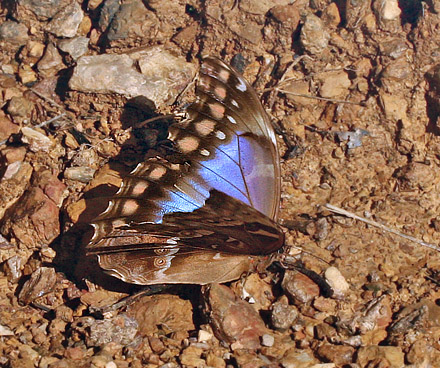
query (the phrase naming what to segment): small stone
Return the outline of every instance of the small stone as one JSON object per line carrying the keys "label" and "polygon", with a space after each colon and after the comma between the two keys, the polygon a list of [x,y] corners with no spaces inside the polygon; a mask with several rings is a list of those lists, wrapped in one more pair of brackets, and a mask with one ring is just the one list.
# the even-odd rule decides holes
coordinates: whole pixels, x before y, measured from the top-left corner
{"label": "small stone", "polygon": [[253,14],[264,15],[274,6],[282,6],[287,5],[291,2],[287,0],[257,0],[259,1],[251,0],[241,0],[239,5],[241,10]]}
{"label": "small stone", "polygon": [[399,6],[398,0],[377,0],[375,1],[380,3],[379,8],[380,9],[379,16],[384,20],[392,20],[397,19],[399,16],[400,18],[401,10]]}
{"label": "small stone", "polygon": [[65,37],[70,38],[75,37],[79,27],[83,19],[84,15],[80,5],[76,1],[72,1],[72,2],[56,14],[53,18],[48,25],[48,31],[54,34],[59,37]]}
{"label": "small stone", "polygon": [[19,69],[18,74],[22,83],[25,85],[36,81],[37,80],[37,76],[36,74],[29,65],[21,65]]}
{"label": "small stone", "polygon": [[98,24],[101,30],[102,31],[106,31],[108,27],[112,21],[115,15],[118,11],[121,5],[119,1],[120,0],[106,0],[103,5],[100,12],[100,16]]}
{"label": "small stone", "polygon": [[324,74],[326,75],[322,78],[323,82],[320,89],[320,93],[321,97],[330,98],[334,98],[339,97],[339,98],[347,96],[349,92],[349,87],[351,86],[351,82],[346,72],[344,71],[337,71],[333,72],[329,72]]}
{"label": "small stone", "polygon": [[268,347],[272,347],[273,346],[275,341],[274,336],[273,336],[269,334],[264,334],[261,338],[261,344],[264,346]]}
{"label": "small stone", "polygon": [[64,355],[67,359],[78,360],[80,360],[84,358],[86,354],[86,350],[85,352],[84,349],[80,347],[69,347],[65,350]]}
{"label": "small stone", "polygon": [[209,352],[206,357],[206,364],[211,367],[218,368],[224,368],[226,367],[226,363],[225,360],[220,357],[216,355],[212,352]]}
{"label": "small stone", "polygon": [[63,67],[63,62],[61,56],[55,46],[51,43],[49,43],[46,48],[44,55],[38,63],[37,66],[39,71],[42,71],[53,70],[53,74],[54,74],[60,69]]}
{"label": "small stone", "polygon": [[184,365],[196,367],[205,365],[205,361],[204,360],[200,358],[203,351],[202,349],[192,346],[187,347],[180,356],[180,363]]}
{"label": "small stone", "polygon": [[300,20],[300,15],[298,10],[295,5],[287,5],[283,6],[279,5],[273,7],[270,11],[270,13],[274,19],[281,23],[285,26],[293,30],[296,30]]}
{"label": "small stone", "polygon": [[400,347],[390,346],[368,346],[366,347],[362,347],[358,350],[357,354],[357,358],[356,362],[362,367],[368,367],[370,362],[377,366],[385,366],[391,368],[399,368],[404,367],[404,354]]}
{"label": "small stone", "polygon": [[162,326],[171,332],[180,330],[188,331],[194,329],[191,303],[187,300],[183,300],[174,295],[155,295],[153,296],[147,296],[139,299],[127,308],[127,314],[135,319],[139,326],[139,333],[147,336],[158,331]]}
{"label": "small stone", "polygon": [[407,120],[406,109],[407,111],[407,101],[402,97],[397,95],[393,95],[387,94],[381,91],[379,94],[381,104],[387,118],[392,119],[397,121],[400,120]]}
{"label": "small stone", "polygon": [[271,310],[271,322],[274,328],[281,330],[286,330],[291,327],[298,316],[298,311],[296,307],[289,305],[288,301],[286,296],[282,296],[277,302],[273,303]]}
{"label": "small stone", "polygon": [[306,276],[296,271],[291,271],[289,270],[285,272],[284,278],[282,282],[282,287],[288,296],[292,298],[295,304],[299,304],[310,303],[315,297],[319,296],[319,286]]}
{"label": "small stone", "polygon": [[75,60],[76,60],[82,56],[87,53],[90,39],[84,36],[81,36],[70,39],[63,39],[58,42],[58,48],[62,51],[68,54]]}
{"label": "small stone", "polygon": [[64,177],[67,179],[81,182],[86,183],[90,182],[93,178],[94,174],[96,170],[93,169],[89,167],[70,167],[72,168],[67,168],[64,172]]}
{"label": "small stone", "polygon": [[7,139],[13,134],[15,134],[19,132],[19,125],[18,125],[14,123],[4,115],[0,113],[0,141],[3,140]]}
{"label": "small stone", "polygon": [[198,342],[206,342],[212,339],[213,338],[213,334],[207,331],[203,330],[199,330],[198,335]]}
{"label": "small stone", "polygon": [[28,37],[28,30],[26,26],[22,24],[13,21],[7,20],[0,24],[0,39],[9,43],[20,46],[26,44]]}
{"label": "small stone", "polygon": [[[113,17],[111,23],[108,28],[107,39],[111,42],[130,39],[140,39],[145,38],[157,33],[159,22],[155,14],[146,8],[145,4],[140,0],[132,0],[121,3]],[[111,5],[112,7],[111,12],[118,4],[112,2]],[[106,26],[102,19],[102,26]],[[109,17],[112,16],[110,12]]]}
{"label": "small stone", "polygon": [[35,41],[29,41],[27,45],[28,51],[28,55],[32,57],[39,58],[43,55],[45,47],[45,46],[43,43]]}
{"label": "small stone", "polygon": [[260,345],[260,337],[268,331],[259,315],[251,305],[237,297],[229,288],[223,285],[213,284],[209,287],[205,288],[203,291],[206,303],[212,322],[212,326],[215,334],[224,341],[230,343],[233,350],[242,349],[257,349]]}
{"label": "small stone", "polygon": [[327,282],[330,286],[334,292],[333,296],[336,298],[340,298],[344,297],[344,296],[349,289],[349,285],[342,274],[341,273],[336,267],[330,267],[326,269],[325,273],[325,277]]}
{"label": "small stone", "polygon": [[12,336],[14,335],[13,331],[9,329],[9,328],[5,326],[0,324],[0,336]]}
{"label": "small stone", "polygon": [[332,2],[324,9],[322,17],[323,22],[327,24],[329,26],[335,28],[340,24],[341,20],[338,7],[337,7],[336,3]]}
{"label": "small stone", "polygon": [[302,45],[306,51],[313,55],[322,53],[327,47],[329,42],[330,36],[320,18],[310,13],[307,17],[301,30],[300,40]]}
{"label": "small stone", "polygon": [[33,152],[43,151],[44,152],[48,152],[54,144],[51,139],[44,134],[34,129],[28,127],[24,127],[21,129],[22,135],[22,142],[29,145],[29,149]]}
{"label": "small stone", "polygon": [[353,362],[353,356],[356,350],[350,346],[339,345],[325,344],[318,348],[317,352],[318,356],[322,358],[324,361],[328,361],[336,364],[342,366]]}
{"label": "small stone", "polygon": [[23,97],[12,97],[8,104],[7,108],[7,112],[12,116],[25,117],[30,117],[32,111],[34,107],[33,103],[27,99]]}

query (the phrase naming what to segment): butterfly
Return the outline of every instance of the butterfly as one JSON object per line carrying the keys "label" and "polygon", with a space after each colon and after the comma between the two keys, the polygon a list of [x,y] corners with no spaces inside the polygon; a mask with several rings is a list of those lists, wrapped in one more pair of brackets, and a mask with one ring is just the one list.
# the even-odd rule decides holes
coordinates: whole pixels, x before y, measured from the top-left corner
{"label": "butterfly", "polygon": [[118,192],[108,200],[107,209],[93,220],[94,234],[86,248],[87,255],[97,257],[99,265],[105,272],[126,282],[141,285],[168,284],[198,284],[221,283],[238,279],[242,274],[250,271],[262,258],[279,250],[284,245],[284,233],[276,222],[280,201],[280,166],[275,134],[268,117],[254,89],[236,70],[218,58],[208,57],[203,60],[196,90],[196,101],[186,108],[186,119],[169,126],[169,138],[179,159],[171,160],[159,157],[148,159],[138,164],[123,180]]}

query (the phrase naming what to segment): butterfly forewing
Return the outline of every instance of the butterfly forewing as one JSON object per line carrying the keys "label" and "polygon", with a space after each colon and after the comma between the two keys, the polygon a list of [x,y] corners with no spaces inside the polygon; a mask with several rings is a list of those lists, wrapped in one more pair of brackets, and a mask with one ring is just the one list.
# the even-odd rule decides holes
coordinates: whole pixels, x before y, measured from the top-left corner
{"label": "butterfly forewing", "polygon": [[97,255],[101,267],[109,273],[127,282],[141,284],[174,283],[193,283],[200,284],[229,281],[237,278],[250,267],[253,257],[271,253],[283,246],[284,234],[275,222],[279,205],[280,191],[280,177],[279,162],[274,133],[269,120],[255,92],[241,76],[226,64],[216,58],[206,58],[202,66],[196,95],[197,99],[188,109],[188,119],[170,126],[170,138],[180,159],[172,162],[162,159],[150,159],[141,163],[123,179],[121,187],[114,197],[110,199],[107,210],[94,220],[95,235],[87,247],[88,254]]}

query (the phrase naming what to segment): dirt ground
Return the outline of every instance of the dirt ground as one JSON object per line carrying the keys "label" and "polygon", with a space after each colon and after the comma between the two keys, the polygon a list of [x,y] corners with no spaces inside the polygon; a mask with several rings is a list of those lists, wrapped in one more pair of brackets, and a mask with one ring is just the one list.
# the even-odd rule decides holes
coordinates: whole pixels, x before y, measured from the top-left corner
{"label": "dirt ground", "polygon": [[[440,0],[390,0],[282,0],[182,1],[130,0],[50,1],[13,0],[1,3],[0,24],[0,234],[0,367],[79,367],[252,367],[317,368],[346,367],[361,368],[440,367],[440,253],[425,245],[440,245]],[[213,55],[233,64],[253,84],[277,130],[282,170],[281,223],[286,228],[286,249],[302,259],[303,272],[272,267],[263,274],[252,274],[230,284],[201,289],[197,286],[174,287],[155,295],[140,297],[128,306],[112,309],[112,304],[139,289],[100,274],[99,267],[84,256],[83,246],[88,223],[106,204],[92,198],[114,194],[118,181],[108,167],[121,172],[141,158],[161,153],[156,144],[166,137],[165,120],[159,120],[137,130],[135,125],[148,118],[182,109],[194,97],[184,89],[200,66],[201,55]],[[328,210],[326,203],[380,224],[382,228]],[[110,55],[89,76],[87,56]],[[333,295],[326,294],[324,279],[333,288]],[[414,237],[407,239],[386,229]],[[92,193],[100,185],[101,193]]]}

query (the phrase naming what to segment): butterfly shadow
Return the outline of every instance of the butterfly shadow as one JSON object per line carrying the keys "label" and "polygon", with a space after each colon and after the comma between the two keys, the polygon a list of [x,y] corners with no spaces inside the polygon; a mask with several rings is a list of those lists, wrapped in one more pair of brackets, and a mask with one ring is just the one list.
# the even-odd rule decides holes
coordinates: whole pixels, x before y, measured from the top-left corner
{"label": "butterfly shadow", "polygon": [[122,146],[119,154],[114,157],[96,172],[94,183],[99,175],[98,184],[86,189],[84,194],[75,207],[74,214],[70,213],[68,217],[66,212],[61,214],[61,224],[69,223],[71,217],[75,217],[75,223],[71,227],[52,242],[50,246],[57,252],[52,264],[58,272],[64,273],[68,279],[75,283],[80,288],[84,288],[87,279],[109,291],[122,292],[131,294],[139,291],[145,287],[124,282],[105,273],[99,265],[96,257],[87,256],[85,248],[92,238],[94,231],[91,222],[107,208],[109,199],[113,197],[119,188],[117,181],[121,177],[129,173],[135,165],[147,158],[162,154],[167,150],[167,127],[172,120],[169,115],[163,117],[155,112],[154,103],[142,96],[127,101],[120,119],[124,130],[131,129],[130,136]]}

